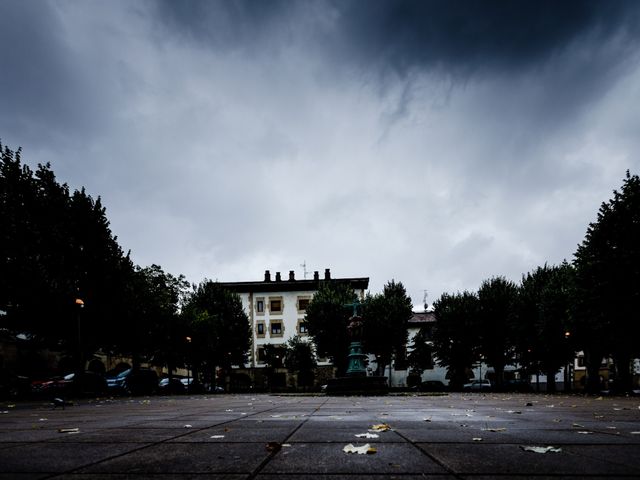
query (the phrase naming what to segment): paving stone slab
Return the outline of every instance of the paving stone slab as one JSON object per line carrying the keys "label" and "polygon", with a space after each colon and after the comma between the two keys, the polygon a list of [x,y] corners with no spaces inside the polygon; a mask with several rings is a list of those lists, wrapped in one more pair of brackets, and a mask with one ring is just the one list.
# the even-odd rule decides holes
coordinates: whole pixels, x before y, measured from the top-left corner
{"label": "paving stone slab", "polygon": [[[357,473],[362,474],[383,473],[388,474],[411,473],[447,473],[445,469],[436,464],[433,460],[422,454],[414,447],[408,444],[376,444],[377,453],[365,455],[353,454],[345,454],[342,449],[347,443],[323,444],[298,444],[294,443],[289,447],[282,448],[260,473],[294,473],[298,475],[303,474],[344,474]],[[357,446],[368,442],[351,442]]]}
{"label": "paving stone slab", "polygon": [[99,474],[64,474],[60,476],[56,476],[54,480],[144,480],[223,480],[246,480],[247,474],[147,474]]}
{"label": "paving stone slab", "polygon": [[50,477],[50,474],[26,473],[9,473],[11,474],[4,473],[0,473],[0,480],[37,480],[44,479]]}
{"label": "paving stone slab", "polygon": [[113,456],[122,454],[135,448],[140,448],[135,444],[76,444],[34,443],[0,450],[0,464],[4,473],[18,473],[63,472],[94,463]]}
{"label": "paving stone slab", "polygon": [[[273,441],[278,442],[283,442],[294,430],[297,426],[289,426],[255,427],[243,426],[238,422],[225,426],[217,427],[210,429],[201,430],[169,441],[169,443],[177,442],[182,443],[187,443],[194,442],[199,443],[203,442],[212,443],[251,442],[258,442],[265,443]],[[221,436],[224,438],[210,438],[213,436]]]}
{"label": "paving stone slab", "polygon": [[624,465],[632,468],[640,479],[640,445],[574,445],[563,447],[563,449],[575,455],[597,460],[602,462],[613,463],[619,465]]}
{"label": "paving stone slab", "polygon": [[496,432],[484,431],[478,428],[470,428],[460,427],[456,429],[425,428],[417,429],[396,429],[398,433],[415,443],[475,443],[479,441],[473,439],[481,438],[484,443],[502,444],[507,443],[521,443],[522,441],[507,433],[503,432]]}
{"label": "paving stone slab", "polygon": [[111,428],[107,429],[99,430],[88,432],[83,432],[71,435],[59,434],[55,437],[48,439],[49,442],[98,443],[154,443],[171,439],[188,433],[186,429],[161,429],[151,428],[147,429],[137,428]]}
{"label": "paving stone slab", "polygon": [[81,473],[133,473],[144,474],[157,473],[251,473],[269,455],[264,444],[242,444],[192,443],[186,444],[174,443],[151,446],[135,452],[94,465],[81,471]]}
{"label": "paving stone slab", "polygon": [[295,474],[284,474],[260,474],[256,476],[256,480],[281,480],[285,479],[308,480],[342,480],[346,479],[351,480],[423,480],[427,479],[434,480],[453,480],[457,478],[453,475],[431,474],[404,474],[400,473],[396,474],[379,474],[373,473],[365,475],[351,474],[338,474],[334,475],[318,474],[307,475]]}
{"label": "paving stone slab", "polygon": [[604,459],[589,458],[563,448],[563,452],[541,454],[524,451],[517,445],[501,445],[479,444],[470,445],[442,444],[418,444],[424,451],[457,474],[518,474],[522,475],[531,473],[551,475],[556,474],[593,475],[624,474],[628,475],[637,474],[638,470],[628,466],[610,462]]}
{"label": "paving stone slab", "polygon": [[407,442],[394,431],[376,432],[379,438],[359,438],[354,435],[358,434],[373,433],[367,431],[372,426],[360,423],[354,424],[334,426],[323,424],[320,425],[307,422],[298,429],[288,440],[289,443],[295,442],[299,443],[336,442],[354,443],[356,442],[379,443],[387,443],[391,442],[400,443]]}

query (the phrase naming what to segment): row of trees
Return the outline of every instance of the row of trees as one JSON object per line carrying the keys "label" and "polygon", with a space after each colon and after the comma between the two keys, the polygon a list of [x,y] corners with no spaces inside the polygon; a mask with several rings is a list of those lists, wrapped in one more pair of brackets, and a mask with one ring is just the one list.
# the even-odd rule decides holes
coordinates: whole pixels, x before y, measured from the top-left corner
{"label": "row of trees", "polygon": [[412,315],[412,303],[403,284],[392,280],[385,285],[381,294],[368,294],[361,303],[348,284],[329,282],[322,284],[310,303],[306,313],[306,320],[309,332],[320,356],[330,358],[341,376],[347,369],[347,354],[350,341],[346,328],[349,319],[353,314],[353,304],[360,307],[359,315],[363,318],[364,326],[362,343],[364,352],[376,355],[378,374],[382,374],[394,355],[403,354],[407,340],[407,323]]}
{"label": "row of trees", "polygon": [[[188,363],[197,371],[211,373],[218,367],[227,368],[233,363],[244,363],[250,344],[250,327],[238,296],[222,290],[213,282],[206,280],[191,287],[182,275],[174,276],[157,265],[142,267],[134,265],[128,253],[124,253],[112,232],[100,198],[94,199],[84,189],[71,191],[67,185],[58,182],[49,164],[39,166],[34,170],[22,163],[21,153],[0,145],[0,331],[25,335],[33,349],[47,348],[68,353],[78,369],[97,351],[131,356],[134,368],[144,361],[173,370]],[[39,365],[21,365],[24,374],[38,373]]]}
{"label": "row of trees", "polygon": [[[589,225],[585,238],[576,251],[573,262],[554,266],[546,265],[524,275],[520,283],[516,284],[502,277],[495,277],[483,282],[477,292],[445,293],[433,304],[437,322],[433,337],[433,350],[440,364],[448,368],[451,384],[454,388],[462,386],[471,367],[482,359],[494,368],[499,388],[506,365],[517,364],[525,375],[536,373],[547,374],[548,389],[555,390],[555,373],[574,357],[576,351],[583,351],[587,370],[587,390],[599,390],[599,370],[603,357],[613,357],[617,368],[615,386],[621,392],[632,388],[632,359],[640,357],[640,324],[638,310],[640,295],[640,178],[627,172],[622,188],[614,193],[613,198],[601,205],[596,222]],[[425,368],[429,351],[427,333],[422,331],[415,339],[413,352],[409,357],[410,365],[419,370]]]}

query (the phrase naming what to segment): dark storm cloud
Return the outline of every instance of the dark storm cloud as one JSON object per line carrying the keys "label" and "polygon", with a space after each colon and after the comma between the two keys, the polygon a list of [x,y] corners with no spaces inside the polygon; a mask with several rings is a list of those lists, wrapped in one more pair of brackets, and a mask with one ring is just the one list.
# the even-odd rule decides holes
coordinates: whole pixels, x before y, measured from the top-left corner
{"label": "dark storm cloud", "polygon": [[34,2],[0,2],[0,17],[2,21],[0,32],[0,49],[3,67],[0,77],[0,96],[3,112],[0,116],[0,130],[3,134],[22,132],[25,138],[38,138],[47,137],[53,127],[62,123],[82,123],[82,111],[74,108],[77,99],[73,94],[82,88],[73,72],[73,62],[60,34],[60,21],[55,11],[49,4]]}
{"label": "dark storm cloud", "polygon": [[369,2],[335,2],[339,12],[340,45],[358,61],[392,69],[402,74],[417,68],[434,68],[463,73],[486,69],[517,69],[539,63],[562,51],[574,41],[579,40],[598,47],[619,34],[636,45],[638,38],[639,3],[634,1],[583,1],[579,0],[499,1],[462,1],[440,0],[423,1],[401,0],[391,1],[373,0]]}
{"label": "dark storm cloud", "polygon": [[[478,71],[500,69],[515,70],[535,65],[561,53],[576,41],[583,42],[589,48],[598,48],[615,39],[625,52],[636,47],[640,34],[640,3],[635,1],[557,0],[518,1],[490,0],[397,0],[259,1],[254,0],[177,2],[167,0],[158,4],[158,14],[163,23],[180,35],[230,48],[255,48],[266,42],[278,41],[285,45],[293,41],[322,46],[333,59],[367,69],[375,68],[385,73],[406,74],[417,69],[427,69],[465,75]],[[292,38],[292,32],[300,35]]]}

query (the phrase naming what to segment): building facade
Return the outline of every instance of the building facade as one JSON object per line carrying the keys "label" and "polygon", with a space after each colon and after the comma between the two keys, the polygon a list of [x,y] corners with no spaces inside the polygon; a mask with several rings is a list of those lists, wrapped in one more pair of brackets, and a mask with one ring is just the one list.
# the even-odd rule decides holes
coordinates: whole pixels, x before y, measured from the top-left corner
{"label": "building facade", "polygon": [[[233,282],[219,283],[222,287],[238,294],[251,325],[252,337],[252,345],[247,366],[248,373],[255,383],[255,370],[265,367],[264,348],[266,344],[273,345],[276,349],[283,348],[287,341],[296,335],[304,338],[308,336],[305,320],[306,308],[322,283],[331,282],[348,284],[362,301],[369,283],[369,277],[349,278],[331,278],[330,270],[326,269],[322,278],[316,270],[312,279],[296,279],[294,271],[290,271],[287,278],[283,279],[280,272],[276,272],[274,276],[267,270],[262,281]],[[327,361],[319,358],[319,365],[330,365]],[[280,363],[272,366],[281,367],[282,356],[279,356]]]}

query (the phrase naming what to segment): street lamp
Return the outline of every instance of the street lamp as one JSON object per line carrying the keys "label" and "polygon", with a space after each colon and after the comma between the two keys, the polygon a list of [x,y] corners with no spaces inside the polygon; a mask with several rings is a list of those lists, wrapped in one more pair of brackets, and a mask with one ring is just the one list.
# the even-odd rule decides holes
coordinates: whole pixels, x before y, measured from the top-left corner
{"label": "street lamp", "polygon": [[78,374],[84,373],[83,349],[82,348],[81,323],[81,317],[80,313],[82,308],[84,308],[84,301],[80,298],[76,298],[74,302],[77,308],[76,318],[77,322],[77,331],[78,365]]}

